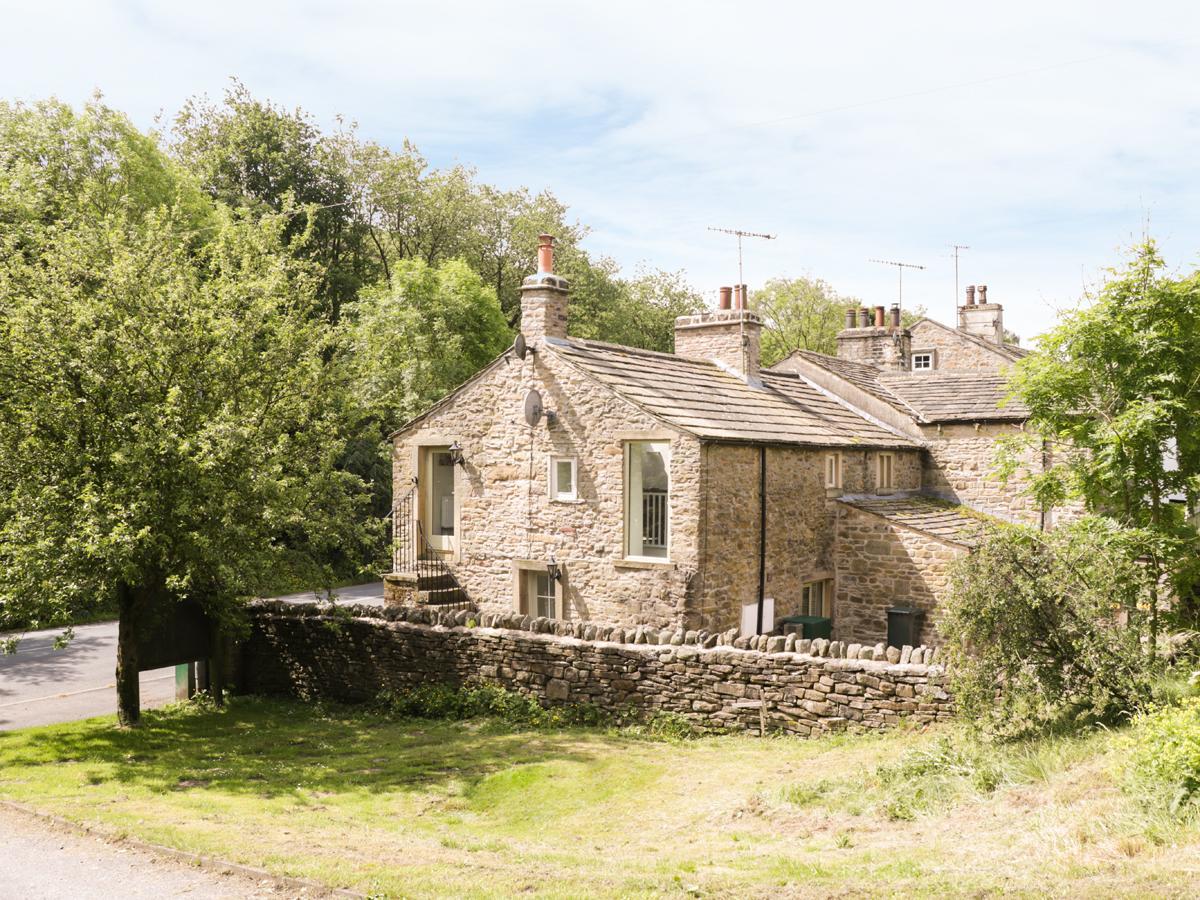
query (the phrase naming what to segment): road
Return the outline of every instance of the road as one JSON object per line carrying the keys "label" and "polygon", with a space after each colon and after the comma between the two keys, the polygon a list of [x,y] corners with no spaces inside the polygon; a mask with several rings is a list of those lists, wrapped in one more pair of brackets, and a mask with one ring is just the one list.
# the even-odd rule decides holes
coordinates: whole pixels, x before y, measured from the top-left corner
{"label": "road", "polygon": [[[71,721],[116,712],[115,678],[117,627],[115,621],[77,627],[74,638],[66,648],[55,650],[52,644],[61,631],[53,630],[26,633],[14,654],[0,657],[0,731]],[[174,668],[143,672],[140,679],[142,708],[150,708],[170,702],[174,697]],[[352,603],[383,604],[382,581],[337,590],[337,601],[341,606]],[[277,598],[291,602],[306,602],[314,599],[314,593],[302,593]]]}
{"label": "road", "polygon": [[224,872],[198,868],[185,862],[120,843],[112,843],[0,808],[0,897],[27,900],[159,900],[186,897],[192,900],[246,900],[250,898],[323,897],[326,892],[280,885],[268,879],[255,879],[242,872]]}

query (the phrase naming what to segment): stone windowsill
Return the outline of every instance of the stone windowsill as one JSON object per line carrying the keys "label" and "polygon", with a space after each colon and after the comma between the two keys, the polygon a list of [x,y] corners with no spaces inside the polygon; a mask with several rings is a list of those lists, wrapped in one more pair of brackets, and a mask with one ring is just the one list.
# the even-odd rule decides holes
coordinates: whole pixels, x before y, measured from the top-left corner
{"label": "stone windowsill", "polygon": [[662,570],[674,570],[674,563],[668,560],[656,560],[636,558],[623,558],[614,560],[613,563],[614,568],[623,569]]}
{"label": "stone windowsill", "polygon": [[571,505],[582,505],[588,502],[586,499],[578,498],[572,499],[550,498],[550,504]]}

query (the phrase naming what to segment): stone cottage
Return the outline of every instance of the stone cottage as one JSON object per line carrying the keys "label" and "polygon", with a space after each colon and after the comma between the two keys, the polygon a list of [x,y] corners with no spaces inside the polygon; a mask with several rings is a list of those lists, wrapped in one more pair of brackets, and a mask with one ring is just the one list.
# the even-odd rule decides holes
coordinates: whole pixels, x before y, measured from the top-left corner
{"label": "stone cottage", "polygon": [[1017,492],[988,478],[988,449],[998,434],[1021,426],[1023,410],[1003,404],[1003,368],[1021,353],[1004,343],[999,304],[967,302],[956,330],[927,320],[901,328],[897,307],[887,325],[883,308],[850,312],[836,358],[801,351],[769,369],[759,367],[761,319],[745,307],[745,287],[722,288],[719,309],[677,319],[673,355],[568,337],[568,284],[553,271],[552,240],[542,236],[538,271],[522,284],[521,331],[513,347],[393,436],[395,562],[385,581],[392,602],[473,602],[484,611],[519,611],[527,615],[708,630],[770,630],[779,617],[797,613],[830,617],[838,639],[876,641],[886,634],[886,608],[899,602],[929,609],[922,639],[936,640],[936,609],[948,561],[968,548],[980,521],[973,510],[1032,522],[1040,517]]}

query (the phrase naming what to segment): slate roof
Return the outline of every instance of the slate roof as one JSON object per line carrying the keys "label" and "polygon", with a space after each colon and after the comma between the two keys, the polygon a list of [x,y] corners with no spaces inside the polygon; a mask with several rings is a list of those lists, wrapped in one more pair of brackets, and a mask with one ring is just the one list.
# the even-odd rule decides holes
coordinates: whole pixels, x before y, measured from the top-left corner
{"label": "slate roof", "polygon": [[965,421],[1020,421],[1028,418],[1028,409],[1016,401],[1005,401],[1009,393],[1006,376],[956,371],[935,372],[918,373],[881,373],[879,377],[880,384],[919,416],[919,420],[926,423]]}
{"label": "slate roof", "polygon": [[1020,421],[1028,418],[1028,409],[1014,401],[1004,402],[1009,394],[1005,375],[954,370],[915,373],[886,371],[874,365],[846,360],[810,351],[798,350],[793,354],[819,366],[922,423],[993,421]]}
{"label": "slate roof", "polygon": [[792,355],[801,357],[827,370],[874,396],[894,405],[898,399],[884,388],[879,381],[881,370],[875,365],[848,360],[808,350],[795,350]]}
{"label": "slate roof", "polygon": [[839,498],[839,502],[859,510],[881,517],[898,526],[932,536],[941,540],[969,547],[975,546],[981,537],[986,519],[977,513],[970,513],[965,506],[922,495],[850,496]]}
{"label": "slate roof", "polygon": [[762,386],[753,386],[711,362],[581,339],[547,339],[545,346],[622,397],[668,425],[701,438],[718,441],[826,446],[866,446],[915,447],[919,444],[868,419],[848,405],[830,397],[793,373],[762,371]]}

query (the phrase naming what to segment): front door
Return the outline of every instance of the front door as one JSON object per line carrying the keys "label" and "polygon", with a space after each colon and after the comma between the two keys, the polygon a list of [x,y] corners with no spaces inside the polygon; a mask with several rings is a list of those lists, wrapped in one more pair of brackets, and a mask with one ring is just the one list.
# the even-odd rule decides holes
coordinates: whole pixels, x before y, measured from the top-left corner
{"label": "front door", "polygon": [[424,480],[425,487],[423,525],[428,542],[433,549],[444,552],[453,552],[455,537],[455,467],[448,448],[433,447],[426,450]]}

